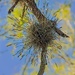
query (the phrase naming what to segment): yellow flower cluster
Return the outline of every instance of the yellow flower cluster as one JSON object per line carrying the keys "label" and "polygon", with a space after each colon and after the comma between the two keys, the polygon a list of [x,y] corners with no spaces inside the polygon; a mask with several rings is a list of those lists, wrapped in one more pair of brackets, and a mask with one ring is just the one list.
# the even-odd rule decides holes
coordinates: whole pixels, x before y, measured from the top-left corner
{"label": "yellow flower cluster", "polygon": [[23,32],[22,31],[18,31],[15,37],[18,39],[23,37]]}
{"label": "yellow flower cluster", "polygon": [[61,5],[61,7],[57,10],[55,14],[58,19],[63,20],[67,20],[71,19],[71,16],[70,5]]}

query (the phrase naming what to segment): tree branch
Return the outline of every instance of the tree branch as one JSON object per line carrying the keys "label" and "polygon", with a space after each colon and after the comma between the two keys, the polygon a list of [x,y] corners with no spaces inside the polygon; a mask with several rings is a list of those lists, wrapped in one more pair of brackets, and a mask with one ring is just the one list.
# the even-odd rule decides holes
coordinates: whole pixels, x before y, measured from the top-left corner
{"label": "tree branch", "polygon": [[55,30],[59,35],[63,37],[68,37],[66,38],[70,37],[57,28],[55,28]]}
{"label": "tree branch", "polygon": [[26,0],[26,1],[31,9],[32,9],[33,14],[35,15],[38,20],[40,24],[45,25],[48,20],[47,19],[41,12],[37,7],[35,2],[33,1],[35,0]]}
{"label": "tree branch", "polygon": [[16,0],[14,5],[9,9],[8,14],[10,14],[13,10],[20,0]]}
{"label": "tree branch", "polygon": [[46,47],[44,47],[42,48],[41,57],[41,62],[39,71],[37,75],[43,75],[44,73],[45,67],[47,64],[46,56],[47,52]]}

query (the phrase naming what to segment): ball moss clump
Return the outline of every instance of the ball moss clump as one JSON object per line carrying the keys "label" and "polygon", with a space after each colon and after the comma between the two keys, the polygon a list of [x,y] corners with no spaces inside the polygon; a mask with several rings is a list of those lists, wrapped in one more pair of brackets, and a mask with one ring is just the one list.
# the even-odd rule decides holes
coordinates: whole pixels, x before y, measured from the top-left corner
{"label": "ball moss clump", "polygon": [[56,37],[56,35],[54,31],[54,28],[51,28],[50,24],[48,25],[41,25],[37,23],[30,25],[27,29],[27,40],[29,37],[30,43],[31,45],[37,48],[38,46],[38,48],[47,47],[48,45],[48,44],[52,43],[52,39],[53,41]]}

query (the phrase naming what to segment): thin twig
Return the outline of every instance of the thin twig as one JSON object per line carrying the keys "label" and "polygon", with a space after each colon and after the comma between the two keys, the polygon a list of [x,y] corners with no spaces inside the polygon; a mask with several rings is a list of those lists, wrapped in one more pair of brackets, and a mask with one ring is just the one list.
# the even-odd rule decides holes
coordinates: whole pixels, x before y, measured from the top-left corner
{"label": "thin twig", "polygon": [[59,35],[63,37],[68,37],[66,38],[70,37],[57,28],[55,28],[55,30]]}
{"label": "thin twig", "polygon": [[16,5],[17,5],[20,0],[16,0],[14,5],[9,9],[8,14],[10,14],[14,9]]}
{"label": "thin twig", "polygon": [[25,2],[24,5],[22,15],[22,19],[23,19],[25,11]]}

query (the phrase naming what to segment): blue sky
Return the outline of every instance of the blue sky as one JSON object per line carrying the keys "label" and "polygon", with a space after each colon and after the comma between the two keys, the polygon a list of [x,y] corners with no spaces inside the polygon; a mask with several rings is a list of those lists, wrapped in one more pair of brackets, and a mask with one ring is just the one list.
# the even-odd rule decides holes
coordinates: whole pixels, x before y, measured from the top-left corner
{"label": "blue sky", "polygon": [[[21,60],[11,54],[11,51],[12,47],[6,47],[6,45],[8,42],[8,40],[0,38],[0,75],[13,75],[21,70],[22,65],[24,60]],[[6,23],[7,13],[8,9],[7,11],[8,8],[8,5],[3,3],[5,1],[6,3],[7,0],[2,0],[2,2],[0,2],[0,26],[4,25]]]}
{"label": "blue sky", "polygon": [[[24,59],[21,60],[15,56],[12,55],[11,52],[12,47],[6,47],[6,45],[8,41],[8,40],[0,38],[0,75],[14,75],[15,73],[20,72],[21,68],[24,63]],[[1,2],[0,3],[0,26],[5,24],[6,22],[7,15],[8,7],[9,5],[1,3],[5,1],[9,1],[7,0],[1,0],[3,1]],[[75,1],[73,0],[71,10],[74,14],[75,12]],[[57,0],[58,2],[63,3],[64,3],[65,0]],[[48,0],[52,3],[56,0]],[[71,0],[66,0],[69,1]],[[51,3],[51,5],[52,5],[52,4]],[[1,19],[2,19],[2,20],[1,21]]]}

